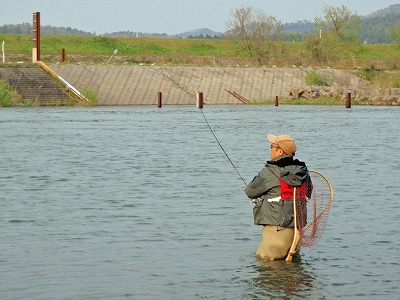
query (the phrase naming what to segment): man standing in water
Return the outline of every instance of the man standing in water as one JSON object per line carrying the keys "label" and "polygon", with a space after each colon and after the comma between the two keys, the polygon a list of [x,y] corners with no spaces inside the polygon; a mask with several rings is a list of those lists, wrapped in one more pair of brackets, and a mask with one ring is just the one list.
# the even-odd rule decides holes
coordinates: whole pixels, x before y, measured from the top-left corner
{"label": "man standing in water", "polygon": [[255,224],[264,226],[262,233],[262,238],[256,253],[257,257],[264,260],[274,260],[285,259],[293,242],[294,230],[293,193],[294,188],[305,191],[306,188],[310,181],[308,171],[305,163],[293,158],[297,149],[294,139],[287,135],[276,136],[269,134],[267,139],[272,143],[270,147],[271,155],[270,159],[265,166],[245,189],[246,195],[256,203],[253,211]]}

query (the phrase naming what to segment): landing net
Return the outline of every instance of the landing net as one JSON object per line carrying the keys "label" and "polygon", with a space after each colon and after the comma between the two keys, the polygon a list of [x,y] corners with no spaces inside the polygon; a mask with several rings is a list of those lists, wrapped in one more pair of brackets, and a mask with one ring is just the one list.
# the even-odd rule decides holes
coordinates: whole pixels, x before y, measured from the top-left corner
{"label": "landing net", "polygon": [[329,213],[333,197],[332,187],[328,179],[322,174],[316,171],[309,170],[311,182],[308,183],[306,199],[303,195],[296,195],[296,199],[297,222],[297,227],[300,233],[300,245],[303,247],[311,247],[319,241],[325,230],[328,220]]}

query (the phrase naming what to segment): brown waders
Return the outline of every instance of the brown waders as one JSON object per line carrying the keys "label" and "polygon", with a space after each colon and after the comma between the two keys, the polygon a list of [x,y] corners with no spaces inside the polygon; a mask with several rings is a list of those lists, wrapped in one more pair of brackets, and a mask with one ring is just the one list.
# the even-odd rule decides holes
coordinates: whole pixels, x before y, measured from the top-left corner
{"label": "brown waders", "polygon": [[262,238],[258,247],[256,254],[258,258],[265,260],[278,260],[285,259],[288,253],[293,241],[294,233],[294,228],[286,228],[278,226],[272,225],[265,225],[262,231]]}

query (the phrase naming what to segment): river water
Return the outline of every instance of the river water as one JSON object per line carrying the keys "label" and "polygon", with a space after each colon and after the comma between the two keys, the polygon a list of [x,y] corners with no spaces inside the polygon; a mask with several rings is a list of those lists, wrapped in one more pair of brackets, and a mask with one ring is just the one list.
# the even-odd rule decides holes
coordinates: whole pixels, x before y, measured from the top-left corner
{"label": "river water", "polygon": [[400,293],[400,247],[399,230],[400,208],[400,164],[399,151],[400,107],[355,107],[351,108],[319,106],[245,106],[213,107],[205,106],[203,113],[221,144],[242,177],[249,182],[269,157],[269,144],[266,140],[266,134],[291,134],[297,141],[298,151],[296,157],[307,162],[309,168],[322,172],[331,180],[335,194],[325,235],[317,245],[304,251],[291,263],[279,261],[263,263],[256,260],[255,253],[261,234],[261,227],[253,225],[252,209],[243,192],[244,184],[214,138],[200,110],[193,107],[162,107],[32,108],[0,109],[0,274],[0,299],[335,299],[392,299]]}

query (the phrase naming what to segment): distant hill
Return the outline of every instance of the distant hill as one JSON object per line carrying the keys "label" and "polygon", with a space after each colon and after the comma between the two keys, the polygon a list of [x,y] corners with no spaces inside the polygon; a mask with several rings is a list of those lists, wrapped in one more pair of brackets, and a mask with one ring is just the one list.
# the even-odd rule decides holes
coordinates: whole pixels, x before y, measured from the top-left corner
{"label": "distant hill", "polygon": [[222,38],[224,37],[224,33],[218,32],[216,32],[210,29],[206,28],[200,28],[202,29],[197,29],[189,31],[175,35],[174,37],[185,38],[203,37],[216,38]]}
{"label": "distant hill", "polygon": [[285,41],[303,41],[307,38],[305,37],[312,32],[314,28],[313,22],[306,20],[302,20],[304,21],[298,21],[294,23],[285,23],[284,26],[285,28],[284,33],[282,39]]}
{"label": "distant hill", "polygon": [[395,5],[390,5],[389,7],[381,9],[366,15],[362,18],[371,18],[380,17],[384,17],[390,14],[395,14],[399,15],[400,13],[400,4],[393,4]]}
{"label": "distant hill", "polygon": [[139,32],[123,31],[108,33],[103,34],[102,36],[111,37],[142,37],[165,38],[211,38],[223,38],[225,33],[216,32],[210,29],[206,28],[201,28],[203,29],[198,29],[185,32],[173,35],[169,35],[165,33],[147,33]]}
{"label": "distant hill", "polygon": [[362,29],[359,35],[359,38],[362,43],[364,41],[371,44],[375,44],[390,43],[391,41],[389,34],[389,29],[400,21],[400,4],[395,4],[383,9],[376,11],[365,16],[361,17],[361,27]]}
{"label": "distant hill", "polygon": [[[389,29],[394,25],[398,23],[400,19],[400,4],[395,4],[388,7],[371,13],[361,17],[361,31],[359,35],[360,42],[366,42],[372,44],[392,43],[389,34]],[[165,33],[146,33],[130,31],[123,31],[107,33],[98,36],[115,37],[142,37],[165,38],[203,38],[207,39],[224,38],[225,33],[216,32],[208,28],[201,28],[173,35],[169,35]],[[312,21],[305,20],[284,24],[285,28],[285,33],[284,40],[291,41],[298,41],[305,40],[306,35],[313,31],[314,27]],[[97,36],[95,32],[92,33],[68,27],[56,27],[48,25],[42,27],[41,31],[42,35],[55,35],[78,36]],[[0,26],[0,34],[10,33],[13,34],[32,34],[32,25],[28,23],[22,24],[12,25],[12,24]]]}
{"label": "distant hill", "polygon": [[119,32],[106,33],[100,36],[109,37],[126,37],[130,38],[139,37],[143,37],[162,38],[167,38],[171,37],[167,34],[165,33],[158,34],[160,33],[148,33],[138,32],[134,32],[127,30],[129,31],[117,31]]}
{"label": "distant hill", "polygon": [[[207,28],[198,29],[189,31],[174,35],[169,35],[166,33],[151,33],[135,32],[127,30],[128,31],[122,31],[107,33],[98,36],[113,37],[142,37],[165,38],[183,38],[198,37],[202,36],[204,38],[208,37],[212,38],[216,37],[223,38],[224,33],[216,32]],[[75,36],[95,36],[98,34],[84,31],[67,27],[56,27],[48,25],[41,26],[41,34],[44,35]],[[28,23],[23,23],[21,24],[7,24],[0,27],[0,34],[32,34],[32,24]]]}
{"label": "distant hill", "polygon": [[[386,8],[376,11],[365,16],[361,16],[360,20],[361,30],[359,34],[359,38],[360,42],[364,42],[372,44],[384,44],[391,43],[391,39],[389,35],[389,29],[400,21],[400,4],[395,4]],[[301,39],[301,34],[306,34],[312,32],[314,28],[313,22],[305,20],[292,23],[285,23],[285,30],[286,34],[293,34],[288,36],[294,38],[293,33],[297,33]]]}
{"label": "distant hill", "polygon": [[[48,25],[41,26],[41,34],[44,35],[79,36],[89,36],[96,35],[96,33],[92,33],[76,29],[69,27],[56,27]],[[8,34],[6,33],[15,34],[32,34],[32,24],[28,23],[24,23],[20,24],[15,25],[11,24],[0,26],[0,34]]]}
{"label": "distant hill", "polygon": [[313,31],[314,25],[313,27],[313,22],[306,20],[302,20],[304,21],[298,21],[294,23],[286,23],[284,24],[286,33],[309,33]]}
{"label": "distant hill", "polygon": [[[361,30],[359,36],[360,42],[366,42],[372,44],[382,44],[391,43],[391,39],[389,35],[389,29],[400,21],[400,4],[395,4],[383,9],[376,11],[365,16],[361,16],[360,20]],[[296,33],[300,35],[309,33],[313,31],[314,27],[311,21],[304,20],[293,23],[285,23],[285,32],[288,34],[292,33]]]}

